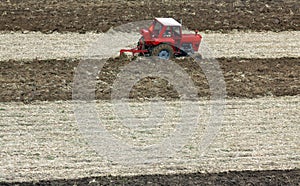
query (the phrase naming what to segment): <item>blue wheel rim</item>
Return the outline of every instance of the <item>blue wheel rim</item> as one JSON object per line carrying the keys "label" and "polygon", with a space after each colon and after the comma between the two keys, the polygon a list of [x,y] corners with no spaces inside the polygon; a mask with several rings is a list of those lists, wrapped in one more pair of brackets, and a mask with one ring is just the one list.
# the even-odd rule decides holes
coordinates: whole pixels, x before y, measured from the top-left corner
{"label": "blue wheel rim", "polygon": [[163,50],[159,52],[158,57],[161,59],[169,59],[170,58],[170,54],[169,51],[165,50]]}

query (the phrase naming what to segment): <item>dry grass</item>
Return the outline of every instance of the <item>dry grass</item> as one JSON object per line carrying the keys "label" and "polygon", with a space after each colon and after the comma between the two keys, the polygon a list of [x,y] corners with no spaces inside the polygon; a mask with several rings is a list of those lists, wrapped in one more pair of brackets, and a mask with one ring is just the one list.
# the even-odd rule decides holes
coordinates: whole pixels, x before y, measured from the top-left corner
{"label": "dry grass", "polygon": [[[198,132],[193,135],[189,136],[190,142],[174,156],[170,158],[166,155],[160,159],[162,161],[151,164],[139,164],[127,166],[110,161],[93,150],[81,135],[74,116],[72,102],[36,102],[32,104],[12,103],[0,103],[0,142],[1,146],[0,157],[0,180],[12,180],[17,181],[58,178],[76,178],[84,176],[111,174],[170,173],[178,172],[201,171],[217,172],[227,170],[287,169],[300,167],[299,120],[299,96],[289,97],[249,99],[227,100],[224,116],[224,123],[217,137],[204,156],[200,158],[200,153],[197,148],[203,132],[203,124],[207,122],[209,110],[207,106],[208,101],[193,102],[200,107]],[[133,132],[121,125],[113,111],[111,103],[101,101],[96,104],[98,113],[106,129],[117,136],[122,140],[138,146],[153,143],[162,138],[169,135],[179,121],[178,111],[180,110],[180,102],[166,102],[167,113],[162,125],[154,125],[147,128],[140,124],[148,117],[148,112],[145,106],[150,103],[129,103],[132,110],[140,121]]]}
{"label": "dry grass", "polygon": [[[88,55],[104,55],[109,57],[118,55],[118,51],[122,48],[129,48],[134,47],[140,36],[138,32],[134,33],[122,33],[122,41],[119,40],[120,34],[97,34],[93,33],[81,34],[75,33],[57,34],[46,34],[30,32],[28,34],[14,33],[5,33],[0,34],[0,38],[1,44],[0,49],[1,51],[0,60],[17,59],[15,60],[26,59],[30,60],[35,59],[49,59],[72,58],[79,58]],[[212,57],[218,58],[223,57],[263,58],[297,57],[300,57],[300,31],[295,31],[291,32],[286,31],[278,33],[270,32],[234,32],[226,34],[218,33],[203,33],[203,50],[209,48],[212,53]],[[90,46],[93,42],[97,41],[96,46],[91,50]]]}

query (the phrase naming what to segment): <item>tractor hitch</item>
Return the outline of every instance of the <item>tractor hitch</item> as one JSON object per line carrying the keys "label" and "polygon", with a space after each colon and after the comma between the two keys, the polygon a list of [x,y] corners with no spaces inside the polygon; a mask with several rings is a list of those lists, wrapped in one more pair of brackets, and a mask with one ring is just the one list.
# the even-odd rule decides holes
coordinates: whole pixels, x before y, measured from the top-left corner
{"label": "tractor hitch", "polygon": [[148,50],[143,50],[139,49],[136,47],[137,48],[129,49],[121,49],[120,52],[120,56],[124,54],[125,52],[129,52],[132,53],[133,57],[136,53],[140,53],[144,55],[144,54],[148,52]]}

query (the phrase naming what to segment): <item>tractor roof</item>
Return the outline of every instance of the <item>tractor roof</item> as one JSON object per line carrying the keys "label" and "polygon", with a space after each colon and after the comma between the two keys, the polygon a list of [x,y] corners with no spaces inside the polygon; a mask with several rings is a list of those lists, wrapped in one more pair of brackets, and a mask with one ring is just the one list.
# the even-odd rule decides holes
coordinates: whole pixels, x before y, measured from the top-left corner
{"label": "tractor roof", "polygon": [[175,20],[176,19],[170,18],[155,18],[156,20],[166,26],[180,26],[182,25]]}

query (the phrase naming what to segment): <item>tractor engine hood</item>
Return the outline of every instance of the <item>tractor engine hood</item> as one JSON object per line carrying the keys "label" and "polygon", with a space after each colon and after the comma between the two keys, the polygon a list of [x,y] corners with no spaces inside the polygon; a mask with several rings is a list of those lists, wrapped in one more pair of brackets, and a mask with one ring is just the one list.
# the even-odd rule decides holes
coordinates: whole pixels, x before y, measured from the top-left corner
{"label": "tractor engine hood", "polygon": [[182,38],[181,42],[186,43],[192,43],[192,44],[194,51],[198,51],[199,49],[200,43],[202,39],[202,36],[199,34],[182,34]]}
{"label": "tractor engine hood", "polygon": [[182,34],[182,39],[187,40],[191,40],[191,41],[196,39],[197,40],[201,40],[202,38],[203,37],[199,34]]}

